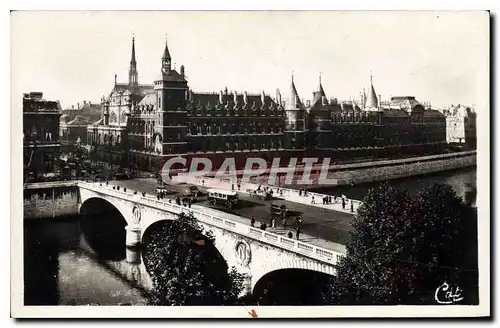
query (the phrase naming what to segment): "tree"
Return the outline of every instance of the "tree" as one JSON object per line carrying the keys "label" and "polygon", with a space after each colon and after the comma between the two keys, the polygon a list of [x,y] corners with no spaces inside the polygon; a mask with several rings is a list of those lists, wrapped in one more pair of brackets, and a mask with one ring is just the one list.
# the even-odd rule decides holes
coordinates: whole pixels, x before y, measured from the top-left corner
{"label": "tree", "polygon": [[153,286],[150,299],[150,303],[154,305],[229,305],[235,303],[243,288],[243,277],[233,268],[229,273],[227,264],[215,247],[214,243],[215,239],[210,232],[204,232],[192,215],[181,214],[178,219],[162,226],[152,232],[145,243],[145,250],[144,255],[146,267],[152,278]]}
{"label": "tree", "polygon": [[[386,185],[370,190],[354,219],[350,242],[347,246],[347,254],[337,265],[337,276],[331,280],[324,293],[325,301],[330,304],[378,304],[382,305],[405,304],[435,304],[434,296],[436,288],[445,282],[454,285],[467,285],[466,279],[477,273],[477,261],[464,261],[463,257],[468,253],[477,252],[477,242],[472,238],[475,214],[474,210],[455,195],[451,187],[437,184],[431,186],[424,190],[415,198],[405,192]],[[474,296],[463,302],[475,303]]]}

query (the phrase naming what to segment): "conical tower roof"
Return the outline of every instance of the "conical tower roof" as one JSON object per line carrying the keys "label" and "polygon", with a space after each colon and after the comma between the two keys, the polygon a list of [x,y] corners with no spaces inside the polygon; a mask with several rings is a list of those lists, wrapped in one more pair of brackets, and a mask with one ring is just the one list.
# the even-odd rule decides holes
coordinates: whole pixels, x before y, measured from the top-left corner
{"label": "conical tower roof", "polygon": [[369,108],[378,108],[378,99],[375,91],[374,88],[372,80],[372,76],[370,73],[370,86],[366,100],[366,107]]}
{"label": "conical tower roof", "polygon": [[292,75],[292,79],[291,83],[289,96],[286,103],[286,110],[299,110],[303,107],[299,96],[295,86],[293,77]]}
{"label": "conical tower roof", "polygon": [[313,106],[318,103],[321,103],[322,97],[326,97],[326,95],[322,86],[321,75],[319,77],[319,81],[317,89],[318,90],[313,93],[313,97],[312,106]]}
{"label": "conical tower roof", "polygon": [[165,61],[169,61],[169,62],[171,61],[171,57],[169,52],[167,38],[165,41],[165,47],[164,52],[162,58]]}

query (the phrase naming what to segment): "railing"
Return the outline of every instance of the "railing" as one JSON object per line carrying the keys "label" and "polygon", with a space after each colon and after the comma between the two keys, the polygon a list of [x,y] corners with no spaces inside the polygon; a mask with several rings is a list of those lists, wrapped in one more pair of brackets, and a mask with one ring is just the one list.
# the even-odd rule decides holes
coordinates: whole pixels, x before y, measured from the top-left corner
{"label": "railing", "polygon": [[106,194],[128,200],[132,202],[138,202],[153,207],[162,209],[176,214],[187,213],[193,214],[194,217],[201,222],[257,240],[296,253],[327,263],[331,265],[336,263],[344,254],[336,251],[330,250],[302,242],[259,229],[237,222],[227,219],[211,215],[188,207],[167,202],[153,198],[142,196],[142,194],[133,195],[133,192],[114,189],[110,186],[99,185],[96,183],[91,183],[80,181],[79,186],[86,189]]}

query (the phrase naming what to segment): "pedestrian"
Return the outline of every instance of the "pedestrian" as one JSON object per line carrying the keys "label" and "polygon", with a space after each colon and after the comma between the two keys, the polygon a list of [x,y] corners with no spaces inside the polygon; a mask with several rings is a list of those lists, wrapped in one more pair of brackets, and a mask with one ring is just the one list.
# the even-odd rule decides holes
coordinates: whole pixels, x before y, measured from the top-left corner
{"label": "pedestrian", "polygon": [[337,196],[334,196],[334,202],[338,201],[337,200]]}
{"label": "pedestrian", "polygon": [[293,234],[292,231],[289,231],[288,234],[288,238],[292,239],[293,238]]}
{"label": "pedestrian", "polygon": [[241,189],[241,184],[238,183],[237,185],[238,191]]}
{"label": "pedestrian", "polygon": [[114,185],[112,188],[114,191],[116,189]]}
{"label": "pedestrian", "polygon": [[302,189],[299,189],[299,196],[302,196]]}
{"label": "pedestrian", "polygon": [[125,187],[123,191],[126,192],[126,188]]}
{"label": "pedestrian", "polygon": [[332,203],[332,199],[331,196],[328,196],[328,204],[331,204]]}
{"label": "pedestrian", "polygon": [[322,200],[324,206],[326,203],[326,197],[323,197]]}
{"label": "pedestrian", "polygon": [[135,192],[132,194],[137,195],[137,191],[133,191]]}
{"label": "pedestrian", "polygon": [[300,216],[297,216],[296,219],[296,224],[299,225],[302,223]]}
{"label": "pedestrian", "polygon": [[234,184],[231,185],[231,190],[234,191]]}
{"label": "pedestrian", "polygon": [[351,212],[354,212],[354,205],[352,199],[351,202]]}
{"label": "pedestrian", "polygon": [[108,186],[108,181],[106,179],[106,186]]}
{"label": "pedestrian", "polygon": [[251,226],[254,227],[255,223],[255,219],[252,215],[251,222]]}
{"label": "pedestrian", "polygon": [[102,183],[100,183],[101,188],[102,187]]}
{"label": "pedestrian", "polygon": [[311,204],[315,204],[315,198],[313,194],[312,197]]}
{"label": "pedestrian", "polygon": [[268,226],[264,223],[262,223],[260,227],[260,229],[265,231],[267,227]]}
{"label": "pedestrian", "polygon": [[296,239],[299,240],[300,230],[300,228],[297,228],[296,233]]}
{"label": "pedestrian", "polygon": [[276,221],[274,217],[273,217],[271,221],[271,227],[274,228],[275,228],[275,225]]}
{"label": "pedestrian", "polygon": [[342,208],[345,209],[346,203],[345,204],[345,200],[346,199],[342,198]]}

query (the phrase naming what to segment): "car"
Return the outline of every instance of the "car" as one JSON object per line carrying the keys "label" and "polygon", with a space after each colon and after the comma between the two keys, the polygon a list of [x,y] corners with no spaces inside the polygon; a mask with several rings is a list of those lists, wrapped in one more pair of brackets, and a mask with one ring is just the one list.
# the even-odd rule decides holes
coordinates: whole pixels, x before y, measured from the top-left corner
{"label": "car", "polygon": [[166,194],[168,194],[172,192],[171,188],[170,190],[166,185],[162,186],[157,186],[156,191],[157,194],[161,192],[162,192]]}
{"label": "car", "polygon": [[130,179],[130,177],[128,173],[124,172],[122,172],[118,171],[113,174],[113,177],[117,180],[126,180]]}
{"label": "car", "polygon": [[96,174],[94,177],[94,180],[97,181],[106,181],[107,179],[104,175],[100,174]]}

